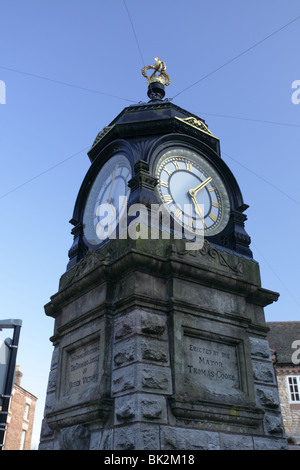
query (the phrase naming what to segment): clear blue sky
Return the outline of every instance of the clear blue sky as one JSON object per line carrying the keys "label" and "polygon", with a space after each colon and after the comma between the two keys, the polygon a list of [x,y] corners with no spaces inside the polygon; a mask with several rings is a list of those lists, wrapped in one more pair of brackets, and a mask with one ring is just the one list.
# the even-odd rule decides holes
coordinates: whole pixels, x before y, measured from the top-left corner
{"label": "clear blue sky", "polygon": [[263,288],[281,292],[279,301],[265,309],[267,321],[299,320],[299,275],[300,257],[298,248],[300,197],[299,192],[300,106],[292,103],[292,82],[300,79],[299,61],[300,17],[277,33],[273,33],[300,16],[299,0],[206,1],[202,0],[126,0],[127,10],[123,0],[26,0],[11,0],[1,4],[0,53],[0,78],[6,85],[6,104],[0,105],[0,143],[1,277],[0,318],[19,318],[23,321],[17,362],[24,374],[22,385],[38,397],[34,443],[38,440],[50,365],[52,348],[49,338],[53,333],[54,320],[45,316],[43,307],[57,290],[59,278],[64,272],[68,259],[67,253],[72,243],[70,220],[78,190],[89,166],[87,151],[98,132],[112,121],[123,108],[135,102],[148,101],[146,80],[141,74],[142,65],[151,65],[157,55],[166,62],[171,84],[166,90],[166,97],[174,97],[174,103],[205,119],[210,129],[221,141],[222,157],[234,173],[241,188],[245,203],[249,204],[246,228],[252,239],[253,256],[260,263]]}

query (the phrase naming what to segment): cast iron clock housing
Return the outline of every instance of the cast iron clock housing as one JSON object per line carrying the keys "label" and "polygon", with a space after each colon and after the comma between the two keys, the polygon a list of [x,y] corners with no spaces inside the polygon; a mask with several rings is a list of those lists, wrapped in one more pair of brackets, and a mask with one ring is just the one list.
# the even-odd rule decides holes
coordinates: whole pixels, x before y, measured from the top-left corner
{"label": "cast iron clock housing", "polygon": [[[172,103],[171,100],[153,99],[148,102],[127,107],[106,127],[97,135],[88,154],[91,164],[80,189],[75,206],[73,216],[70,222],[74,225],[72,232],[74,236],[73,244],[69,251],[68,270],[78,263],[85,255],[88,249],[98,249],[103,241],[99,240],[99,244],[89,244],[84,234],[84,216],[90,193],[100,171],[111,158],[120,155],[127,160],[132,177],[128,183],[130,191],[128,205],[138,202],[148,206],[162,203],[162,194],[159,182],[159,173],[158,166],[162,156],[175,149],[184,149],[186,155],[194,156],[194,168],[200,168],[204,161],[207,174],[202,177],[198,174],[199,182],[192,189],[197,190],[210,176],[214,182],[219,182],[216,189],[213,184],[203,189],[215,191],[215,196],[210,199],[210,203],[222,205],[222,222],[217,230],[206,231],[205,236],[211,244],[223,249],[232,251],[240,255],[252,258],[249,235],[245,232],[244,223],[247,218],[244,212],[248,207],[243,201],[240,189],[234,176],[221,157],[219,139],[212,134],[206,125],[204,120]],[[220,217],[220,212],[209,210],[210,216],[207,220],[212,228],[216,218]],[[191,169],[186,159],[186,170]],[[189,162],[193,165],[193,159]],[[199,160],[197,166],[197,155]]]}

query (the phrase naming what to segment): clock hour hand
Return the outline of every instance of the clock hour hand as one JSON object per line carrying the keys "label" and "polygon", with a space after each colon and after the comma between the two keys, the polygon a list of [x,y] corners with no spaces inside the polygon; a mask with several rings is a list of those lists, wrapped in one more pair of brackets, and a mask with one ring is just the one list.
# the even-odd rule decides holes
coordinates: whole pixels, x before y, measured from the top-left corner
{"label": "clock hour hand", "polygon": [[189,194],[192,198],[196,196],[196,194],[208,184],[212,181],[212,178],[210,177],[208,178],[197,186],[197,187],[194,188],[189,190],[188,192]]}

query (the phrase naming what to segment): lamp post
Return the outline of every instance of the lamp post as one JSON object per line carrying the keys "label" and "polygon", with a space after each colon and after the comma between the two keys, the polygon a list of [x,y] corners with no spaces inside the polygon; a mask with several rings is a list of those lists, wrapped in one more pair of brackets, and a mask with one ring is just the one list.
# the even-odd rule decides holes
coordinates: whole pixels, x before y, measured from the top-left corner
{"label": "lamp post", "polygon": [[5,371],[2,375],[3,381],[0,385],[1,386],[0,393],[0,399],[2,403],[0,414],[0,450],[3,450],[5,431],[6,433],[6,426],[9,403],[13,386],[14,380],[16,361],[17,352],[19,340],[21,325],[22,327],[22,320],[12,319],[8,320],[0,320],[0,330],[7,328],[13,328],[14,330],[13,337],[10,343],[5,343],[9,350],[4,366]]}

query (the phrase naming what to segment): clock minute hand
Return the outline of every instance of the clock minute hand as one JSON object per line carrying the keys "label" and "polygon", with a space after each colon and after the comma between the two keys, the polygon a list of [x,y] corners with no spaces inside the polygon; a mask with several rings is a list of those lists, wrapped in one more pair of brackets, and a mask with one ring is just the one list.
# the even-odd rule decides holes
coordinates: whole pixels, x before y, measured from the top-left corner
{"label": "clock minute hand", "polygon": [[212,181],[212,178],[210,177],[208,178],[197,186],[197,187],[194,188],[189,190],[188,192],[192,198],[196,196],[196,194],[208,184]]}

